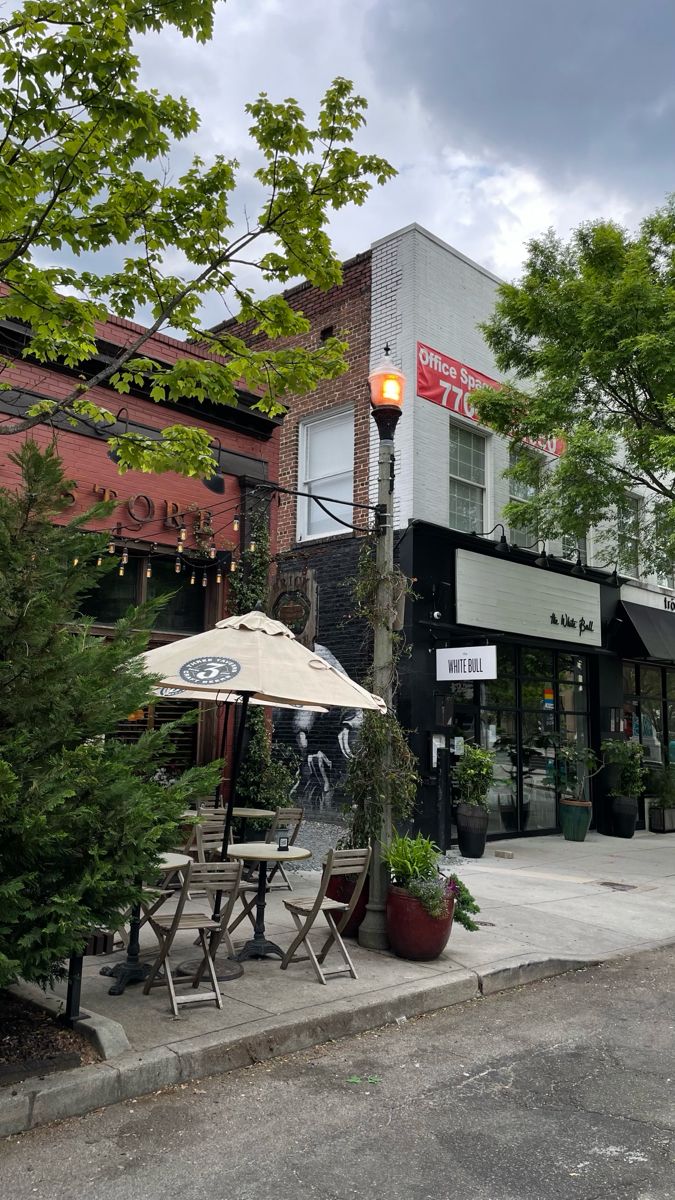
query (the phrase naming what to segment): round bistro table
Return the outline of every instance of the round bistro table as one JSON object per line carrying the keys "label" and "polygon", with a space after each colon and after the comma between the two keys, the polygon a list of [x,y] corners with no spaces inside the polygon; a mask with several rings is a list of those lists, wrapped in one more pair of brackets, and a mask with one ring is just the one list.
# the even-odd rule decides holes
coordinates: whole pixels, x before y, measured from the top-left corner
{"label": "round bistro table", "polygon": [[277,944],[267,940],[265,933],[265,916],[268,863],[300,861],[311,857],[311,850],[294,845],[283,851],[278,849],[273,842],[251,842],[249,843],[234,843],[228,847],[228,857],[248,862],[258,862],[259,866],[254,935],[235,956],[238,962],[274,955],[283,958],[284,952]]}

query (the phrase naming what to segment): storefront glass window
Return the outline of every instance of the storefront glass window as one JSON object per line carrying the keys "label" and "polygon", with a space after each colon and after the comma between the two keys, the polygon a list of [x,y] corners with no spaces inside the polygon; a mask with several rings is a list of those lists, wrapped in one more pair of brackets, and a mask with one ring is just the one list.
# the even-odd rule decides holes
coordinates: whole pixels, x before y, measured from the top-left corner
{"label": "storefront glass window", "polygon": [[628,738],[641,741],[644,751],[644,760],[647,765],[660,768],[666,761],[675,761],[675,742],[672,737],[675,732],[672,722],[671,707],[663,697],[667,694],[675,696],[675,672],[667,672],[658,667],[629,663],[625,663],[623,669],[624,680],[623,731]]}
{"label": "storefront glass window", "polygon": [[521,654],[521,674],[526,677],[544,678],[553,679],[553,652],[544,650],[524,650]]}
{"label": "storefront glass window", "polygon": [[121,563],[119,559],[102,575],[96,588],[81,600],[81,611],[84,616],[92,617],[97,623],[113,624],[125,615],[128,609],[138,603],[139,597],[138,589],[140,574],[139,569],[141,560],[131,558],[124,568],[124,575],[119,574]]}
{"label": "storefront glass window", "polygon": [[[177,576],[174,560],[131,556],[124,566],[124,574],[120,576],[121,560],[118,555],[115,566],[101,578],[100,583],[82,602],[82,614],[93,618],[95,624],[112,625],[125,614],[130,607],[161,596],[167,596],[167,602],[155,620],[155,629],[162,631],[180,633],[200,632],[204,629],[205,588],[201,587],[202,571],[198,568],[195,573],[195,585],[190,585],[191,571],[187,569]],[[148,563],[151,563],[151,577],[147,578]]]}
{"label": "storefront glass window", "polygon": [[518,830],[518,757],[517,714],[513,711],[496,711],[484,709],[481,713],[481,746],[495,752],[495,779],[488,798],[490,815],[488,832],[498,832],[503,829],[510,832]]}
{"label": "storefront glass window", "polygon": [[180,575],[176,575],[173,561],[160,559],[153,562],[151,578],[148,582],[147,592],[148,600],[163,596],[169,597],[155,621],[155,629],[172,632],[200,632],[204,627],[204,589],[201,585],[201,571],[196,571],[196,583],[192,586],[189,581],[190,575],[186,570]]}

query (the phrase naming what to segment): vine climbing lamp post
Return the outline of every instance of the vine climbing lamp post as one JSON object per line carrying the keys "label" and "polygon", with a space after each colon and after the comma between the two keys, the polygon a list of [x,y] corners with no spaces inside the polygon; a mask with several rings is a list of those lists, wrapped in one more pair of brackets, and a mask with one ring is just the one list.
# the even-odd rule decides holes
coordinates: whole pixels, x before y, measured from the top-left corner
{"label": "vine climbing lamp post", "polygon": [[[372,690],[386,701],[388,710],[392,709],[394,664],[393,641],[393,627],[395,608],[394,585],[394,544],[393,540],[395,461],[394,434],[402,409],[406,376],[392,364],[389,348],[386,344],[383,359],[368,377],[372,413],[379,435],[378,464],[378,491],[376,513],[376,567],[378,582],[376,602],[377,618],[374,629]],[[359,931],[359,943],[370,949],[385,949],[389,946],[386,934],[386,905],[387,875],[381,856],[381,844],[390,840],[392,830],[391,796],[384,794],[381,836],[374,841],[367,910]]]}

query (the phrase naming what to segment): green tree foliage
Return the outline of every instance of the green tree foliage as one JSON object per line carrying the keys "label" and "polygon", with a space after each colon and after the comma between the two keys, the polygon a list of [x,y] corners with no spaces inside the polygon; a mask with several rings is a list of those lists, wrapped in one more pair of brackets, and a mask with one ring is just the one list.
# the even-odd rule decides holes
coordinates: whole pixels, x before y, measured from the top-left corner
{"label": "green tree foliage", "polygon": [[[635,538],[639,535],[641,567],[662,574],[669,573],[675,560],[675,197],[645,220],[634,236],[609,221],[583,224],[566,244],[551,233],[530,243],[522,282],[500,286],[495,314],[482,329],[501,369],[511,382],[498,391],[484,389],[475,394],[480,418],[519,444],[554,434],[565,438],[566,452],[551,470],[542,473],[538,495],[508,505],[507,517],[514,525],[536,528],[540,536],[584,536],[590,527],[605,521],[605,559],[628,566],[635,558]],[[514,473],[526,476],[533,456],[524,455]],[[637,526],[632,495],[642,495],[642,518]]]}
{"label": "green tree foliage", "polygon": [[43,981],[59,973],[63,959],[82,946],[93,927],[111,927],[138,894],[137,878],[153,879],[159,854],[177,842],[180,815],[187,801],[214,788],[219,766],[189,770],[165,787],[154,776],[173,754],[170,725],[144,733],[132,744],[116,738],[118,723],[148,703],[152,692],[136,657],[146,648],[154,608],[131,610],[106,640],[90,635],[89,625],[78,616],[82,596],[92,589],[102,570],[111,569],[101,537],[82,531],[82,520],[58,526],[67,506],[61,463],[52,449],[42,455],[30,440],[14,460],[23,475],[18,492],[0,491],[0,770],[0,987],[18,976]]}
{"label": "green tree foliage", "polygon": [[[228,310],[271,339],[307,331],[308,322],[277,294],[259,300],[241,280],[242,266],[256,268],[267,289],[300,275],[323,289],[339,283],[342,275],[325,228],[332,211],[364,202],[374,182],[383,183],[395,173],[381,157],[356,152],[352,140],[364,122],[365,102],[345,79],[337,78],[328,88],[312,123],[292,98],[276,104],[264,93],[246,107],[258,163],[254,173],[258,198],[239,229],[234,216],[239,163],[220,154],[207,164],[196,156],[181,174],[171,175],[169,153],[197,131],[200,116],[186,100],[140,87],[138,40],[171,28],[204,44],[212,37],[217,0],[26,0],[8,8],[0,24],[0,316],[24,323],[30,331],[22,357],[42,363],[62,361],[82,373],[63,399],[39,401],[26,417],[0,425],[0,433],[19,432],[58,415],[104,423],[111,417],[90,395],[94,384],[108,383],[123,395],[133,386],[146,388],[154,401],[208,398],[218,404],[235,404],[237,383],[261,395],[260,408],[271,414],[280,411],[286,394],[305,392],[346,370],[344,342],[332,337],[313,349],[250,350],[232,329],[214,335],[203,327],[203,298],[217,292]],[[208,475],[214,468],[207,433],[178,424],[167,427],[159,444],[130,433],[114,440],[121,468]],[[93,368],[96,323],[109,311],[130,319],[150,312],[149,327],[108,363]],[[226,358],[226,364],[184,357],[168,367],[143,354],[149,336],[163,330],[195,339]]]}

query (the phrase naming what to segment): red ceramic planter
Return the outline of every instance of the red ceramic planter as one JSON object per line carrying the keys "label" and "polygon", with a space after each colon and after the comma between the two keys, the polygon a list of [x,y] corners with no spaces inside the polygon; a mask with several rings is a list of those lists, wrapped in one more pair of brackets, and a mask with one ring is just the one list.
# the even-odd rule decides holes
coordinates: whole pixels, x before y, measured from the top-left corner
{"label": "red ceramic planter", "polygon": [[386,910],[387,932],[391,950],[399,957],[415,961],[426,961],[435,959],[442,953],[449,939],[454,912],[455,897],[448,898],[448,915],[444,918],[434,918],[427,913],[420,901],[410,895],[405,889],[391,885],[388,892]]}

